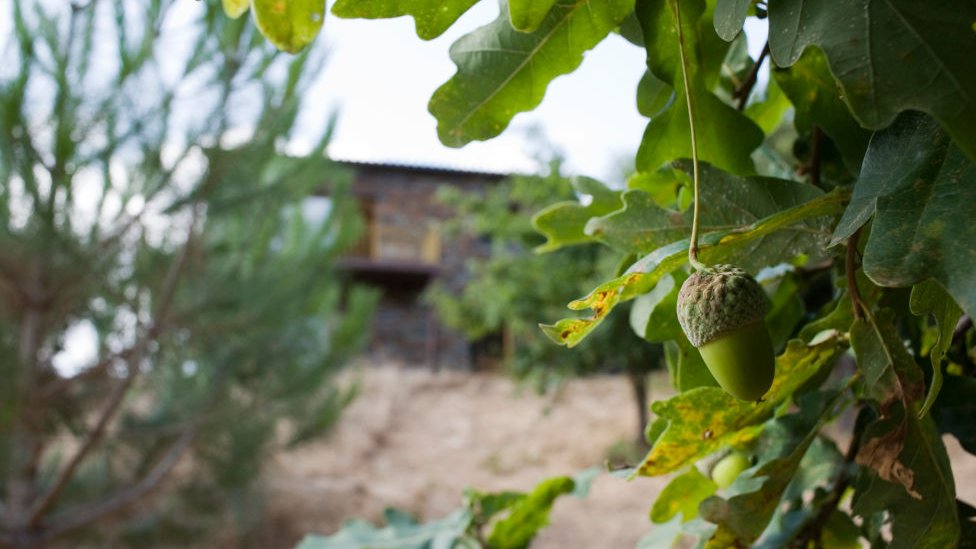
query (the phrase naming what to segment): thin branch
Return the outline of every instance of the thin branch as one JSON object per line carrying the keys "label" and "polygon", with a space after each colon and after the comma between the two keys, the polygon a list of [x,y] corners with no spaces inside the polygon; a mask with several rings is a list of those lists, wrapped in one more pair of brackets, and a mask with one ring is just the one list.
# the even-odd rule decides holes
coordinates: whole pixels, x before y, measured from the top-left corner
{"label": "thin branch", "polygon": [[71,530],[84,526],[122,509],[145,496],[158,486],[179,461],[185,451],[191,444],[196,434],[196,426],[191,426],[176,440],[167,452],[142,480],[135,484],[118,492],[102,502],[94,505],[84,504],[55,516],[44,531],[43,535],[45,539],[50,539]]}
{"label": "thin branch", "polygon": [[733,98],[738,100],[737,109],[740,111],[744,110],[749,97],[757,81],[758,73],[763,63],[770,52],[768,40],[758,58],[742,83],[732,94]]}
{"label": "thin branch", "polygon": [[30,527],[37,527],[47,512],[52,508],[80,465],[91,451],[101,442],[109,425],[118,412],[125,396],[139,373],[139,365],[148,350],[150,342],[155,340],[162,331],[180,278],[188,261],[199,217],[199,208],[195,207],[186,242],[170,267],[161,289],[157,307],[154,313],[152,323],[128,357],[129,369],[127,377],[113,389],[109,401],[95,426],[58,476],[52,487],[31,509],[29,523]]}
{"label": "thin branch", "polygon": [[688,111],[693,171],[693,219],[688,253],[689,263],[697,270],[704,271],[708,268],[698,260],[698,248],[700,197],[700,181],[695,122],[695,110],[688,72],[688,63],[680,12],[681,8],[679,0],[674,0],[673,4],[674,8],[680,59],[685,96]]}
{"label": "thin branch", "polygon": [[131,356],[135,349],[135,345],[116,353],[111,353],[104,356],[95,364],[83,370],[79,373],[71,377],[57,377],[43,386],[39,391],[41,399],[45,400],[50,399],[55,397],[72,385],[85,380],[90,379],[108,370],[108,367],[117,361],[129,361]]}
{"label": "thin branch", "polygon": [[845,257],[845,272],[849,295],[853,311],[854,318],[860,321],[864,319],[863,301],[860,295],[857,284],[855,259],[858,247],[860,228],[848,238]]}
{"label": "thin branch", "polygon": [[31,507],[28,523],[31,528],[36,528],[43,517],[57,501],[62,492],[74,475],[77,469],[91,450],[99,444],[103,438],[108,426],[118,411],[120,406],[137,375],[138,365],[133,366],[124,380],[113,388],[107,404],[94,428],[88,434],[82,446],[78,448],[68,463],[58,476],[51,489]]}

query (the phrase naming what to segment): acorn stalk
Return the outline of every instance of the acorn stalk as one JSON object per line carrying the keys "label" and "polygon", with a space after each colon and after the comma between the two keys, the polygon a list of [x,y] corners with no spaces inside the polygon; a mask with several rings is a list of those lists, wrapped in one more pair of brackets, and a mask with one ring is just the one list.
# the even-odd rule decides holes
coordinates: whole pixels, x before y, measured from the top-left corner
{"label": "acorn stalk", "polygon": [[724,390],[741,400],[754,401],[761,399],[771,386],[775,369],[775,356],[768,330],[765,325],[766,301],[764,292],[754,278],[741,268],[731,265],[718,265],[706,270],[693,273],[683,284],[678,296],[677,309],[678,318],[684,332],[690,341],[699,351],[708,369]]}

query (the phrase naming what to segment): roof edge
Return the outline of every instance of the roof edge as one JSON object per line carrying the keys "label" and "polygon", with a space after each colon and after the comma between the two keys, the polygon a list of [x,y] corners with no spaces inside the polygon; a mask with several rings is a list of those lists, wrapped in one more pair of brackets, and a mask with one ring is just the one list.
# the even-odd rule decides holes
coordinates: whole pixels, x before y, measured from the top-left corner
{"label": "roof edge", "polygon": [[414,164],[395,162],[369,161],[336,158],[332,157],[331,160],[338,164],[353,167],[359,167],[381,169],[394,169],[419,173],[436,174],[458,174],[478,176],[496,180],[500,180],[519,174],[507,172],[468,169],[445,166]]}

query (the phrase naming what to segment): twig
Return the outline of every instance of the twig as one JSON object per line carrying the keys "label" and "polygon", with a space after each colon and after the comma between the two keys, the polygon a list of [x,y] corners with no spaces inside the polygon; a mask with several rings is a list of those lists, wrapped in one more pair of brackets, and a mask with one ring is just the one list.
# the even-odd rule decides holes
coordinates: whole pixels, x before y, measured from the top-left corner
{"label": "twig", "polygon": [[68,483],[73,477],[78,467],[93,448],[99,444],[103,438],[109,424],[116,414],[135,378],[138,370],[138,366],[131,369],[125,379],[113,388],[109,401],[95,426],[58,476],[51,488],[45,495],[32,506],[28,523],[31,528],[36,528],[43,517],[55,503]]}
{"label": "twig", "polygon": [[162,330],[172,302],[178,282],[188,262],[199,217],[199,208],[194,208],[186,242],[171,265],[163,284],[157,306],[150,326],[143,335],[128,357],[129,368],[127,377],[113,389],[109,401],[95,426],[58,476],[51,488],[31,508],[28,523],[32,528],[38,527],[44,516],[55,504],[66,486],[74,476],[77,469],[87,456],[103,439],[108,426],[118,412],[125,397],[139,373],[139,365],[149,348],[149,343],[157,338]]}
{"label": "twig", "polygon": [[845,259],[845,271],[849,295],[852,306],[854,318],[862,321],[864,317],[863,302],[857,286],[855,261],[859,238],[860,229],[858,229],[848,238]]}
{"label": "twig", "polygon": [[195,426],[191,426],[176,440],[167,452],[145,477],[137,483],[116,493],[99,504],[91,505],[86,504],[65,512],[59,516],[55,516],[43,533],[44,539],[51,539],[70,530],[83,526],[122,509],[151,492],[168,474],[178,462],[195,437],[196,431]]}
{"label": "twig", "polygon": [[809,167],[810,183],[819,188],[822,188],[821,179],[821,164],[822,144],[823,136],[822,131],[819,126],[814,125],[812,129]]}
{"label": "twig", "polygon": [[698,260],[698,251],[700,188],[700,182],[698,156],[695,123],[693,96],[690,89],[690,79],[688,73],[688,64],[681,18],[679,0],[673,0],[683,83],[689,119],[690,140],[693,169],[693,219],[688,254],[689,262],[695,270],[704,271],[708,268]]}
{"label": "twig", "polygon": [[[185,428],[164,455],[148,473],[138,482],[117,492],[99,504],[82,504],[55,515],[39,534],[45,541],[69,531],[81,527],[121,510],[150,493],[161,483],[177,464],[186,450],[190,447],[204,421],[204,414],[198,414]],[[217,370],[211,385],[211,398],[206,399],[205,408],[213,405],[216,401],[216,394],[226,378],[228,368],[222,367]]]}
{"label": "twig", "polygon": [[760,55],[750,70],[745,79],[740,86],[736,88],[732,94],[733,98],[738,99],[737,109],[740,111],[744,110],[749,97],[757,81],[758,73],[764,61],[770,52],[768,40]]}

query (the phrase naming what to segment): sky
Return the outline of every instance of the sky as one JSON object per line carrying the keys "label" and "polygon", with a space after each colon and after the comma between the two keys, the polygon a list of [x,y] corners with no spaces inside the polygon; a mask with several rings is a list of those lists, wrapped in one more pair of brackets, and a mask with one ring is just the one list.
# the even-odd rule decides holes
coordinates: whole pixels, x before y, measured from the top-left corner
{"label": "sky", "polygon": [[[436,121],[426,110],[431,93],[452,76],[457,69],[449,57],[449,45],[462,35],[499,17],[498,2],[483,0],[461,17],[445,34],[427,43],[416,36],[412,17],[378,20],[341,19],[328,14],[321,37],[329,52],[325,67],[310,95],[310,119],[317,124],[333,109],[338,109],[339,121],[329,154],[342,159],[427,165],[498,172],[534,172],[538,167],[536,151],[540,149],[539,133],[565,155],[567,172],[587,176],[621,184],[626,169],[630,168],[647,122],[636,110],[636,86],[644,70],[645,52],[614,33],[586,54],[579,69],[556,79],[550,84],[543,102],[533,111],[516,115],[508,128],[497,138],[455,149],[442,146],[436,136]],[[752,37],[766,34],[762,24],[752,19],[747,26]],[[761,39],[750,39],[750,50],[755,58],[762,46]]]}
{"label": "sky", "polygon": [[534,130],[566,155],[568,171],[602,178],[621,171],[617,166],[636,151],[646,122],[636,111],[635,90],[644,68],[644,52],[615,34],[586,54],[582,64],[575,72],[552,81],[541,105],[534,111],[517,115],[501,136],[454,150],[441,145],[436,136],[436,120],[427,111],[427,103],[434,90],[453,76],[456,68],[449,56],[449,45],[462,35],[497,18],[498,3],[487,0],[478,3],[442,36],[427,43],[416,36],[412,17],[383,20],[339,19],[329,13],[321,37],[330,51],[325,68],[311,95],[317,104],[313,112],[338,108],[339,121],[329,153],[337,158],[428,165],[499,172],[532,172],[537,169],[536,154],[541,142],[530,137]]}

